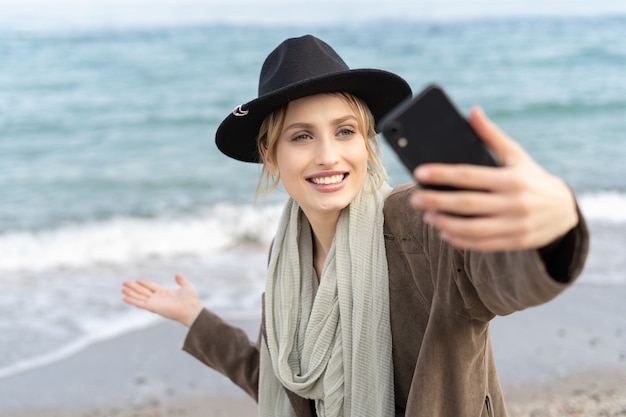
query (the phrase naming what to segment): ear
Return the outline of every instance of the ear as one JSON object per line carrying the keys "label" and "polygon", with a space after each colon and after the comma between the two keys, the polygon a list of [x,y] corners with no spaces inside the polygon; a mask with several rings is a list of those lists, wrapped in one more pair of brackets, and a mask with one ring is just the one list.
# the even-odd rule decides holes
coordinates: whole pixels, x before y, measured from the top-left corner
{"label": "ear", "polygon": [[270,156],[266,147],[264,146],[260,146],[263,159],[263,163],[270,174],[275,177],[277,176],[279,171],[277,166],[272,160]]}

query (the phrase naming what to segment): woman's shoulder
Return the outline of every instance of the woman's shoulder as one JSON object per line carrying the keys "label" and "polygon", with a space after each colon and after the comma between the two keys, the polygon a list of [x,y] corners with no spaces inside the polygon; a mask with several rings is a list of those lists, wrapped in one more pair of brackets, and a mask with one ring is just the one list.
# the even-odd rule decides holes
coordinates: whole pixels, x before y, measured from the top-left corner
{"label": "woman's shoulder", "polygon": [[422,229],[425,225],[422,219],[422,213],[418,210],[411,206],[409,200],[412,193],[417,187],[416,183],[409,183],[395,186],[386,199],[383,212],[387,228],[398,233],[407,233],[423,235]]}
{"label": "woman's shoulder", "polygon": [[415,183],[408,183],[395,186],[387,197],[385,201],[385,213],[394,212],[399,209],[408,207],[408,200],[413,190],[417,187]]}

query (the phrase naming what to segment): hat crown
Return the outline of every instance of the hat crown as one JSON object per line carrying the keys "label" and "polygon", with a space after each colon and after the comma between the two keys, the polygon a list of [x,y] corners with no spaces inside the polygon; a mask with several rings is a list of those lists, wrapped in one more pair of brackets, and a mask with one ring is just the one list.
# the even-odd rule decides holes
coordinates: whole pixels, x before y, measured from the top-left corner
{"label": "hat crown", "polygon": [[349,70],[348,66],[338,54],[325,42],[311,35],[306,35],[301,37],[287,39],[271,52],[263,64],[260,75],[258,92],[260,96],[270,93],[293,84],[316,78],[330,73]]}
{"label": "hat crown", "polygon": [[223,153],[235,159],[248,162],[263,162],[258,150],[257,139],[261,125],[268,114],[296,99],[317,94],[336,92],[350,93],[366,102],[376,121],[400,102],[411,95],[410,86],[399,76],[385,71],[373,69],[350,69],[340,56],[325,42],[310,35],[285,40],[269,54],[261,68],[258,91],[258,97],[236,107],[220,124],[216,133],[216,144]]}

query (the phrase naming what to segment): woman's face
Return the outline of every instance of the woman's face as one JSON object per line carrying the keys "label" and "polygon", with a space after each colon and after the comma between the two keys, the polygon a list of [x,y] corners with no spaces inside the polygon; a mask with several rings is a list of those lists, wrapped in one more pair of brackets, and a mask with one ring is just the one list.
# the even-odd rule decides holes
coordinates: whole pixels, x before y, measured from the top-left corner
{"label": "woman's face", "polygon": [[334,215],[338,217],[340,211],[348,205],[360,191],[364,184],[367,173],[368,155],[364,138],[360,131],[357,119],[350,106],[344,99],[336,95],[321,94],[302,98],[288,103],[283,128],[276,145],[276,161],[268,161],[268,170],[274,175],[280,172],[282,184],[289,195],[298,202],[307,217]]}

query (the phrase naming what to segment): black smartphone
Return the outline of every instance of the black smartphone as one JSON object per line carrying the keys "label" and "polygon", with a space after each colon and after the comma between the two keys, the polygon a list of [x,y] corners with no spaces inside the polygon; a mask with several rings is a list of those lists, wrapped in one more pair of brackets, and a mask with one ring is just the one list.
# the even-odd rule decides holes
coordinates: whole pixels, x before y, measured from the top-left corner
{"label": "black smartphone", "polygon": [[[432,162],[455,164],[472,164],[497,167],[499,164],[496,158],[477,135],[441,87],[435,84],[431,84],[414,97],[409,98],[399,104],[381,119],[378,124],[378,129],[406,167],[412,173],[415,168],[421,164]],[[457,190],[452,187],[421,184],[421,187],[442,190]]]}

